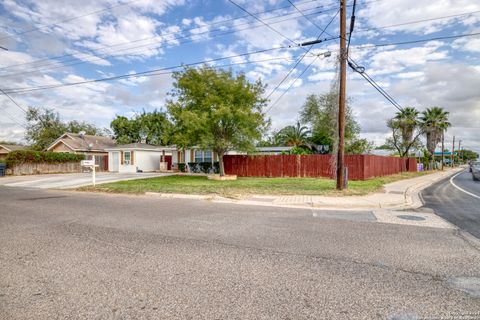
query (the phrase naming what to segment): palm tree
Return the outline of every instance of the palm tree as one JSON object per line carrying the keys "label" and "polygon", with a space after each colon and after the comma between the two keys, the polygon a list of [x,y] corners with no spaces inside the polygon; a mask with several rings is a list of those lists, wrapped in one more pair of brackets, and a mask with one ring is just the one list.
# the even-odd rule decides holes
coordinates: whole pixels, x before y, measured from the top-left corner
{"label": "palm tree", "polygon": [[290,146],[294,146],[298,147],[307,145],[308,143],[310,131],[306,126],[301,125],[298,120],[295,126],[288,126],[280,130],[277,135],[280,142],[285,145]]}
{"label": "palm tree", "polygon": [[397,123],[398,127],[400,128],[402,139],[404,143],[409,143],[412,141],[414,132],[419,123],[418,124],[418,119],[419,111],[412,107],[407,107],[396,113],[394,119]]}
{"label": "palm tree", "polygon": [[429,157],[431,165],[433,165],[433,156],[437,145],[441,140],[442,135],[452,124],[448,121],[449,113],[442,108],[438,107],[428,108],[422,112],[422,116],[420,118],[421,125],[426,136],[426,146],[429,153]]}

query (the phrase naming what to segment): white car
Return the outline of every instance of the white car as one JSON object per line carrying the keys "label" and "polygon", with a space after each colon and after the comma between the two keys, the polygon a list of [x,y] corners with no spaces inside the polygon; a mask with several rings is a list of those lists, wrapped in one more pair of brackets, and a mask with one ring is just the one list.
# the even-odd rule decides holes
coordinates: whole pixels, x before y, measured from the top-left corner
{"label": "white car", "polygon": [[470,171],[472,174],[472,179],[475,181],[479,181],[480,179],[480,161],[474,161],[476,162],[471,162],[470,167]]}

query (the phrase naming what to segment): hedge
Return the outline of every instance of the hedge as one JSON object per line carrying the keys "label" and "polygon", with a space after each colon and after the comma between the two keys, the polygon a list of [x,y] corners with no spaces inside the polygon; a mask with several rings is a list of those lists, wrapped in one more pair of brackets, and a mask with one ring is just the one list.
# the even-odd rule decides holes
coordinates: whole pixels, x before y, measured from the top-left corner
{"label": "hedge", "polygon": [[186,164],[184,163],[178,163],[178,170],[181,172],[186,172]]}
{"label": "hedge", "polygon": [[219,162],[215,162],[214,161],[213,166],[211,162],[201,162],[195,163],[197,162],[189,162],[188,165],[190,172],[195,173],[218,173],[219,171]]}
{"label": "hedge", "polygon": [[8,153],[6,160],[7,166],[11,166],[23,163],[54,163],[77,162],[85,159],[85,157],[83,154],[62,153],[52,152],[44,152],[28,150],[19,150]]}

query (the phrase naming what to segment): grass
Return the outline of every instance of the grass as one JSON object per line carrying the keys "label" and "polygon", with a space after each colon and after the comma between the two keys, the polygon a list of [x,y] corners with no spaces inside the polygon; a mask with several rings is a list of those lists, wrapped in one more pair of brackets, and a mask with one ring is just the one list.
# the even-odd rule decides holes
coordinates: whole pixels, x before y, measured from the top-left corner
{"label": "grass", "polygon": [[426,173],[420,172],[415,173],[404,173],[383,177],[375,178],[363,181],[350,181],[348,189],[340,192],[335,190],[335,181],[330,179],[321,178],[239,178],[234,181],[218,181],[208,180],[206,176],[195,176],[179,175],[135,180],[123,181],[99,185],[95,187],[84,187],[78,189],[82,191],[93,191],[121,193],[141,194],[147,192],[192,194],[214,194],[229,197],[241,197],[249,194],[292,195],[328,195],[332,196],[353,195],[363,195],[374,192],[382,191],[384,184],[400,180],[424,175]]}

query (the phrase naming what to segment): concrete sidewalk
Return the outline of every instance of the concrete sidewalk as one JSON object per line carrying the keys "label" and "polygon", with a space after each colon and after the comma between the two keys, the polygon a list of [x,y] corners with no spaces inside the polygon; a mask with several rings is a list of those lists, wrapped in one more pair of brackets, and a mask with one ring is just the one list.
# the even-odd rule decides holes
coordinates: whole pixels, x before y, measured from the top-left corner
{"label": "concrete sidewalk", "polygon": [[216,202],[233,203],[248,205],[273,206],[299,208],[334,209],[349,210],[357,209],[374,210],[382,209],[399,210],[416,209],[423,205],[420,195],[420,191],[436,182],[465,169],[463,168],[455,168],[410,179],[401,180],[396,182],[385,185],[385,192],[381,193],[376,193],[364,196],[329,196],[295,195],[282,196],[268,195],[253,195],[238,199],[232,199],[214,195],[194,195],[172,194],[164,194],[149,192],[145,194],[152,196],[157,196],[165,198],[181,198],[211,200]]}

